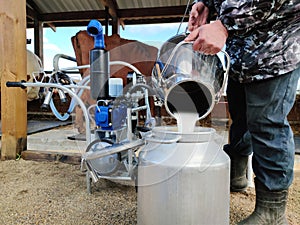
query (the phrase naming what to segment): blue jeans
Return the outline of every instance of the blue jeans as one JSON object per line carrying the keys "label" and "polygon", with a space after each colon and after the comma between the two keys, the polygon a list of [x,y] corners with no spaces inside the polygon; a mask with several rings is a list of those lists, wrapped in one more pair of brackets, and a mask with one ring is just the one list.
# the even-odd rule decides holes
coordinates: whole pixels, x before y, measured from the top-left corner
{"label": "blue jeans", "polygon": [[227,95],[229,110],[232,120],[232,124],[230,128],[230,150],[240,155],[245,156],[249,155],[253,152],[252,165],[256,178],[271,191],[287,189],[292,184],[293,176],[294,158],[295,150],[293,134],[288,121],[287,116],[293,106],[295,99],[298,80],[300,76],[300,67],[292,72],[284,75],[262,81],[245,84],[241,84],[230,79],[228,80]]}

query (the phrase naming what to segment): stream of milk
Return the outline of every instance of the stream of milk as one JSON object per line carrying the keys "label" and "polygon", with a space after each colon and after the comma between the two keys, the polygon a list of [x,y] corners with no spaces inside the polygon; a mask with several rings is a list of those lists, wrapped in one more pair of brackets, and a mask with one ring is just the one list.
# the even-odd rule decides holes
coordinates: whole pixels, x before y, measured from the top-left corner
{"label": "stream of milk", "polygon": [[166,97],[166,107],[170,113],[174,116],[177,121],[178,131],[180,133],[193,133],[197,120],[205,114],[210,108],[211,98],[210,100],[211,93],[209,89],[203,83],[196,81],[189,80],[185,81],[181,81],[180,83],[175,84],[170,88]]}
{"label": "stream of milk", "polygon": [[171,114],[174,116],[177,121],[178,131],[180,133],[193,133],[196,123],[199,118],[199,114],[202,116],[205,111],[208,107],[208,102],[206,94],[203,89],[203,85],[195,81],[185,81],[187,82],[182,82],[176,85],[169,90],[167,97],[167,102],[166,106]]}
{"label": "stream of milk", "polygon": [[181,133],[185,134],[189,134],[194,132],[195,125],[199,117],[198,113],[196,112],[175,112],[174,115],[177,121],[178,132]]}

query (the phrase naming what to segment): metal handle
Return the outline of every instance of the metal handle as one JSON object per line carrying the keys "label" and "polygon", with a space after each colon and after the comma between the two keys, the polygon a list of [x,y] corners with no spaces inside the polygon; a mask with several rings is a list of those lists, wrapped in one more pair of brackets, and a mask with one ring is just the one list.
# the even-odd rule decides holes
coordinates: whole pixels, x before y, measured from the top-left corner
{"label": "metal handle", "polygon": [[75,62],[76,62],[76,58],[63,54],[56,54],[53,59],[53,65],[54,71],[59,71],[59,59],[62,58]]}
{"label": "metal handle", "polygon": [[25,81],[18,82],[14,82],[8,81],[7,83],[6,81],[6,86],[9,87],[22,87],[20,88],[24,89],[27,87],[24,85]]}
{"label": "metal handle", "polygon": [[[221,61],[224,71],[224,77],[222,85],[220,90],[216,95],[215,102],[218,103],[224,90],[228,79],[228,77],[230,66],[230,57],[226,51],[222,50],[219,52],[222,52],[226,57],[226,63],[224,66],[222,59]],[[171,53],[161,73],[162,74],[165,72],[170,63],[179,47],[185,44],[192,44],[195,42],[191,42],[181,41],[175,47]],[[162,75],[159,81],[160,84],[164,84],[162,83],[164,82],[162,78],[163,77]]]}
{"label": "metal handle", "polygon": [[177,138],[170,139],[166,139],[156,138],[152,136],[146,137],[145,138],[146,141],[165,144],[170,144],[178,142],[181,138],[181,136],[179,135],[177,136],[175,137]]}
{"label": "metal handle", "polygon": [[[123,143],[116,145],[109,146],[102,148],[98,151],[95,152],[89,151],[89,149],[95,142],[90,143],[89,148],[88,146],[87,152],[82,155],[82,158],[85,160],[91,160],[101,158],[105,156],[106,156],[120,152],[129,150],[135,148],[139,147],[145,144],[143,140],[139,139],[131,142]],[[99,140],[96,140],[96,142],[99,142]]]}
{"label": "metal handle", "polygon": [[228,64],[224,65],[222,61],[221,61],[223,65],[223,69],[225,69],[223,83],[220,90],[216,95],[216,100],[215,98],[216,103],[218,103],[224,90],[227,83],[230,67],[230,59],[231,61],[230,57],[227,52],[222,50],[221,52],[225,54],[227,62],[226,63]]}

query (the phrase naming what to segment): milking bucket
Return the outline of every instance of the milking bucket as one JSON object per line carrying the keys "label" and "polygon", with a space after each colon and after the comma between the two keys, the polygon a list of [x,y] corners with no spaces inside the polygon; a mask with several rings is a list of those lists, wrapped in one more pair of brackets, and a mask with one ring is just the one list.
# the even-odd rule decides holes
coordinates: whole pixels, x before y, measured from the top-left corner
{"label": "milking bucket", "polygon": [[146,139],[146,145],[139,153],[138,182],[137,221],[139,225],[216,225],[229,224],[229,211],[230,197],[229,172],[230,162],[229,158],[222,149],[222,137],[218,136],[213,128],[196,127],[194,132],[186,134],[177,131],[177,127],[167,127],[156,127]]}
{"label": "milking bucket", "polygon": [[165,107],[168,113],[172,116],[178,111],[183,110],[190,111],[191,107],[195,107],[200,119],[205,118],[212,110],[214,106],[219,100],[224,90],[227,79],[230,59],[226,52],[221,52],[216,55],[204,55],[197,51],[194,51],[192,47],[193,43],[184,41],[186,35],[178,35],[171,38],[165,43],[161,47],[157,61],[152,73],[153,86],[156,87],[156,91],[158,95],[164,102]]}

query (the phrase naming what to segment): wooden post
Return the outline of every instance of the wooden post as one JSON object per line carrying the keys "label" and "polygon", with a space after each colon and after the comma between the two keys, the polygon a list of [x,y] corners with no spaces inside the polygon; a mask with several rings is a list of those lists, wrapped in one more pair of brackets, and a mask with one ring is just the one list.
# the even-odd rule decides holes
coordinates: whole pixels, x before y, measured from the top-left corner
{"label": "wooden post", "polygon": [[41,60],[44,64],[43,46],[43,26],[41,21],[37,21],[39,20],[36,18],[34,18],[34,52]]}
{"label": "wooden post", "polygon": [[119,30],[120,26],[120,22],[119,18],[114,17],[112,20],[112,34],[120,34],[120,28]]}
{"label": "wooden post", "polygon": [[17,81],[26,80],[27,76],[26,69],[27,64],[26,49],[26,0],[10,0],[8,1],[1,1],[0,14],[0,65],[1,87],[1,114],[2,136],[1,140],[2,144],[1,155],[1,160],[12,159],[16,159],[17,154],[26,149],[27,143],[27,101],[26,90],[19,88],[6,88],[6,81]]}

